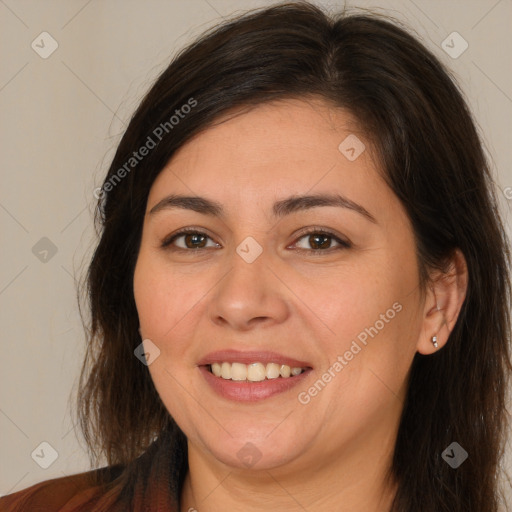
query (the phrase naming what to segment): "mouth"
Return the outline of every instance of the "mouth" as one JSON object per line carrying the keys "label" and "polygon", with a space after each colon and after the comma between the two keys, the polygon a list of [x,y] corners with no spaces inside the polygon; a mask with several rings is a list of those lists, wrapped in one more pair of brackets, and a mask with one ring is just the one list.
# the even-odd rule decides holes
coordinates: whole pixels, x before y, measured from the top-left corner
{"label": "mouth", "polygon": [[222,398],[239,402],[252,402],[262,400],[288,391],[307,378],[313,369],[309,363],[286,357],[279,354],[268,352],[243,352],[229,350],[212,353],[198,363],[198,367],[210,388]]}

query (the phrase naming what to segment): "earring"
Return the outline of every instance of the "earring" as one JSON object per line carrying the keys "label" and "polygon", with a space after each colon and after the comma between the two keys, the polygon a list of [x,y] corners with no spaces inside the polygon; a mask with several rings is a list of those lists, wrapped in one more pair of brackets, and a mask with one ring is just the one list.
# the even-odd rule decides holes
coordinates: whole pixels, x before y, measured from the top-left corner
{"label": "earring", "polygon": [[438,348],[437,337],[438,336],[433,336],[432,338],[432,342],[435,348]]}

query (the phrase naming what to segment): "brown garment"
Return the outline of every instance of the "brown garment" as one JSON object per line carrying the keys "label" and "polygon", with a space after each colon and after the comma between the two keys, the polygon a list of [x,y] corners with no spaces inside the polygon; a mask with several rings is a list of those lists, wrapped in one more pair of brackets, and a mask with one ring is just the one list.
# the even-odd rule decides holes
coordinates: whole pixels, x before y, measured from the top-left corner
{"label": "brown garment", "polygon": [[[96,502],[101,496],[101,491],[90,481],[92,474],[97,471],[93,471],[44,481],[10,495],[0,498],[0,511],[3,512],[44,512],[54,511],[65,512],[77,510],[77,505],[85,506],[86,503],[90,503],[93,498]],[[96,509],[90,508],[91,511]]]}
{"label": "brown garment", "polygon": [[[74,475],[43,481],[28,488],[0,498],[0,512],[178,512],[179,479],[180,473],[172,462],[174,453],[172,449],[174,445],[169,437],[163,436],[156,441],[138,458],[127,466],[111,466]],[[103,484],[97,484],[96,476],[101,476]]]}

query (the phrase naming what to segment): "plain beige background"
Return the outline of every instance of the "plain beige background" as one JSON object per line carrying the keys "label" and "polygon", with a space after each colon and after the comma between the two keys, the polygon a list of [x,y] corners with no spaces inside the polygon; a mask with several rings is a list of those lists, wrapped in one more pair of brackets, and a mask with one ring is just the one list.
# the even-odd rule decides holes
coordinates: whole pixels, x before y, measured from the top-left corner
{"label": "plain beige background", "polygon": [[[99,186],[128,119],[153,78],[166,67],[173,54],[202,31],[236,11],[268,5],[271,1],[197,0],[52,0],[0,0],[1,65],[0,78],[1,139],[0,206],[2,261],[0,268],[0,308],[2,336],[0,415],[1,448],[0,491],[2,495],[14,492],[40,481],[90,469],[87,457],[73,429],[70,412],[84,347],[84,336],[76,304],[75,281],[83,272],[94,236],[92,221],[94,187]],[[408,23],[436,55],[453,70],[474,112],[495,172],[497,190],[508,229],[511,236],[512,176],[512,75],[511,71],[512,37],[512,4],[510,0],[433,1],[421,0],[353,0],[345,5],[375,8]],[[469,46],[457,59],[443,51],[442,42],[456,30],[463,39],[455,39],[455,50],[460,51],[465,40]],[[314,2],[337,10],[346,3],[339,1]],[[512,473],[512,454],[509,447],[507,470]]]}

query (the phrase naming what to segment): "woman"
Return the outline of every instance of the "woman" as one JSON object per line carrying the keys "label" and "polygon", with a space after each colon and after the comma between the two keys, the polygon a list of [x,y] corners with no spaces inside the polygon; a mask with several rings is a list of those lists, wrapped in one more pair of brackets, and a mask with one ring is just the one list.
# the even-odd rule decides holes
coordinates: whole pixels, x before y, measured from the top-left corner
{"label": "woman", "polygon": [[500,502],[499,471],[506,432],[506,391],[510,374],[510,257],[487,163],[467,105],[449,73],[424,46],[395,23],[372,15],[340,15],[333,20],[312,4],[300,3],[270,7],[232,20],[209,32],[175,58],[146,95],[127,128],[102,187],[95,191],[102,234],[87,275],[92,321],[78,404],[82,429],[96,465],[106,456],[106,468],[45,482],[1,499],[2,510],[114,511],[277,510],[428,512],[497,511]]}

